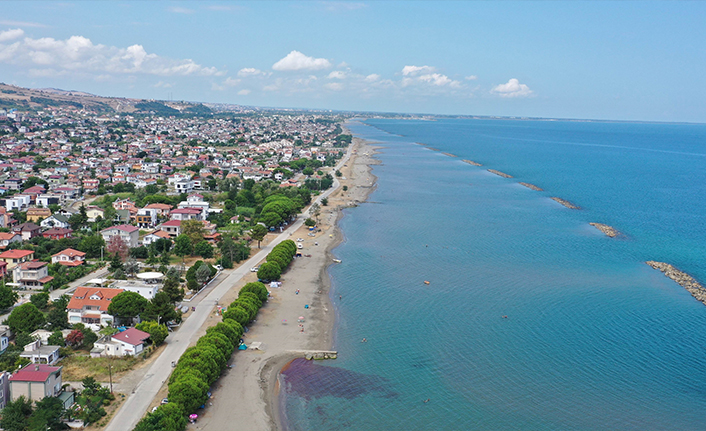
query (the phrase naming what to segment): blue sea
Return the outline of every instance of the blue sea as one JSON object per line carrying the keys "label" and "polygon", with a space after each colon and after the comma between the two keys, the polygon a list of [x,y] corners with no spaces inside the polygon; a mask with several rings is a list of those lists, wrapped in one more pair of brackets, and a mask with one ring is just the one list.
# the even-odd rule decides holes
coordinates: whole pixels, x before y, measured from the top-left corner
{"label": "blue sea", "polygon": [[[706,125],[450,119],[423,121],[373,119],[349,124],[354,135],[380,143],[379,165],[372,167],[378,183],[368,202],[346,210],[340,224],[346,240],[333,251],[344,263],[330,267],[332,301],[336,309],[335,349],[340,352],[337,361],[297,361],[285,372],[281,403],[289,430],[706,430],[706,305],[695,300],[685,289],[643,263],[647,260],[665,261],[706,283]],[[605,223],[618,229],[623,235],[610,239],[588,223]],[[555,195],[582,207],[573,211],[549,199]],[[509,180],[487,172],[489,167],[515,176]],[[536,192],[517,184],[522,180],[545,189]],[[460,160],[468,159],[484,164],[478,168]]]}

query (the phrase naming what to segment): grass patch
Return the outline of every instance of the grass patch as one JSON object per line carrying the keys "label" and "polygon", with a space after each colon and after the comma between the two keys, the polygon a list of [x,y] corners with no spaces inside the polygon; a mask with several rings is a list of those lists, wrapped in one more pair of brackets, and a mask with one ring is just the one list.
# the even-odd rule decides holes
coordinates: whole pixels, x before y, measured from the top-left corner
{"label": "grass patch", "polygon": [[141,356],[135,357],[131,356],[111,358],[104,357],[94,358],[87,356],[72,355],[62,360],[61,364],[63,367],[63,380],[68,381],[80,381],[87,377],[93,377],[98,381],[105,382],[109,381],[109,367],[112,363],[113,382],[123,374],[131,370],[137,365],[145,361]]}

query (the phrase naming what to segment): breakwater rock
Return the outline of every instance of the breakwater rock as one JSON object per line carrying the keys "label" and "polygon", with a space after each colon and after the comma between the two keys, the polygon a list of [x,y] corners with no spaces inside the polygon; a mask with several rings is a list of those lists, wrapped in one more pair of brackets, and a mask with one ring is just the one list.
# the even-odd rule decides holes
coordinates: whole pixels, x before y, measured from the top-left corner
{"label": "breakwater rock", "polygon": [[504,178],[512,178],[514,177],[510,175],[494,169],[488,169],[488,171]]}
{"label": "breakwater rock", "polygon": [[683,287],[696,299],[705,304],[706,304],[706,289],[692,277],[676,268],[672,265],[667,263],[654,261],[648,261],[645,263],[653,268],[661,271],[668,277]]}
{"label": "breakwater rock", "polygon": [[442,154],[443,154],[450,157],[459,157],[455,155],[447,152],[442,152]]}
{"label": "breakwater rock", "polygon": [[617,229],[616,229],[608,225],[597,223],[591,222],[590,225],[595,227],[609,237],[613,238],[621,234],[620,233]]}
{"label": "breakwater rock", "polygon": [[464,162],[474,166],[482,166],[482,164],[469,160],[465,159],[461,161],[463,161]]}
{"label": "breakwater rock", "polygon": [[551,197],[551,199],[570,209],[575,209],[577,210],[581,208],[577,206],[566,200],[556,197]]}
{"label": "breakwater rock", "polygon": [[519,184],[532,190],[537,191],[543,191],[543,189],[535,185],[529,183],[523,182],[519,182]]}

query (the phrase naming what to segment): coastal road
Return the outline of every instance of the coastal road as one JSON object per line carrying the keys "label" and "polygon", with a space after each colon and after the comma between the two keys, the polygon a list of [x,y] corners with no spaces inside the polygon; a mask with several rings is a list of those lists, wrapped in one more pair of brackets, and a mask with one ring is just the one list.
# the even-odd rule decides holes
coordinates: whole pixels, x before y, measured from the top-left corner
{"label": "coastal road", "polygon": [[[204,297],[191,314],[181,325],[179,329],[168,337],[165,348],[161,355],[155,359],[144,377],[130,393],[123,404],[112,418],[105,430],[110,431],[119,431],[132,430],[140,419],[144,416],[151,403],[157,395],[163,383],[168,379],[172,369],[171,365],[172,361],[177,361],[186,349],[195,339],[196,335],[216,305],[217,299],[222,297],[246,275],[250,272],[251,267],[257,266],[275,246],[290,237],[290,233],[301,227],[305,219],[310,214],[308,210],[303,213],[301,217],[284,232],[276,236],[275,239],[236,269],[233,270],[223,279]],[[334,175],[334,185],[317,197],[314,202],[319,203],[323,199],[327,197],[341,185]],[[350,145],[345,155],[334,169],[340,169],[348,160],[352,152],[352,145]]]}

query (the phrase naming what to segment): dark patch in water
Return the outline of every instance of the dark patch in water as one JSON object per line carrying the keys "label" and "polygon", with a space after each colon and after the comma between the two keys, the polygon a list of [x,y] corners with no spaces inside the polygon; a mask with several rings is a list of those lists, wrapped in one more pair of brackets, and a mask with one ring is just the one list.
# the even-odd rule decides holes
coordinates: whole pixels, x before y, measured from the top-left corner
{"label": "dark patch in water", "polygon": [[321,365],[315,362],[300,358],[295,360],[282,372],[285,390],[308,400],[330,396],[341,398],[350,399],[369,393],[377,392],[379,396],[386,398],[395,398],[398,394],[388,389],[390,384],[388,379],[375,375],[368,375],[351,371],[341,368]]}

